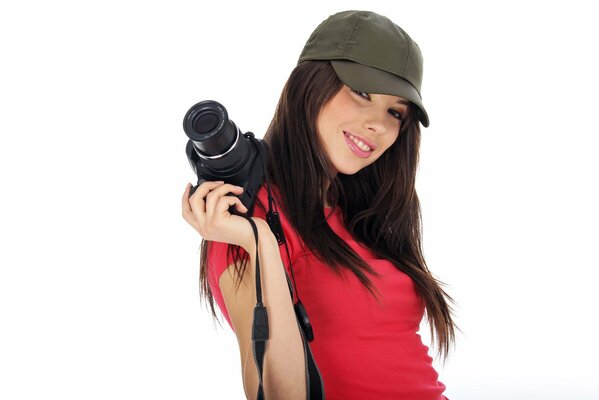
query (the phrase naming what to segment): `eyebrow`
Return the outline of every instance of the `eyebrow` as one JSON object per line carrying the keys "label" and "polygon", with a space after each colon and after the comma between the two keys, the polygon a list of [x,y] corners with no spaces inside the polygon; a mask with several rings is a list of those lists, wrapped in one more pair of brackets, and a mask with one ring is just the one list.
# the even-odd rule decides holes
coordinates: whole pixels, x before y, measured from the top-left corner
{"label": "eyebrow", "polygon": [[410,101],[405,100],[401,99],[403,100],[399,100],[395,103],[403,104],[401,105],[406,105],[406,106],[410,104]]}

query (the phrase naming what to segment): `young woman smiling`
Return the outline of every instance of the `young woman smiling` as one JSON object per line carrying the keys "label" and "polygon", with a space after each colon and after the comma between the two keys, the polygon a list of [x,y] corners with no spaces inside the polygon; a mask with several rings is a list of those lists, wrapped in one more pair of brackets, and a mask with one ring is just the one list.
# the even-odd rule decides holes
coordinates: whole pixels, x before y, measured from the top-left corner
{"label": "young woman smiling", "polygon": [[[307,309],[315,336],[310,345],[328,399],[400,399],[443,400],[445,388],[417,331],[426,311],[433,344],[438,343],[438,352],[446,359],[457,330],[449,303],[453,301],[427,267],[422,253],[420,208],[415,183],[420,143],[420,125],[429,126],[429,119],[421,99],[422,57],[418,46],[405,31],[385,17],[369,11],[345,11],[330,16],[313,31],[283,89],[275,114],[263,139],[268,145],[267,169],[288,247],[280,247],[265,220],[268,202],[266,190],[261,187],[254,210],[246,210],[237,197],[228,194],[240,194],[243,189],[223,182],[204,182],[190,198],[188,185],[183,196],[183,217],[203,236],[200,266],[201,288],[216,318],[214,300],[238,338],[245,393],[249,400],[263,394],[266,399],[307,399],[306,354],[285,275],[293,277],[294,292]],[[259,255],[264,303],[268,311],[270,335],[264,361],[263,387],[259,389],[259,376],[251,351],[251,328],[256,297],[255,280],[256,250]],[[227,212],[233,204],[241,212],[249,211],[260,235],[257,248],[251,226],[245,218]]]}

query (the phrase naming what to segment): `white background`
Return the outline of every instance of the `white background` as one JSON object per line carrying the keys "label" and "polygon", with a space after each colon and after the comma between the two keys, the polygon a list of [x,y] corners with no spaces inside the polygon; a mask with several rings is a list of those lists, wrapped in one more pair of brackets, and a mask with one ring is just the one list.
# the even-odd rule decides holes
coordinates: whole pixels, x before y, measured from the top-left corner
{"label": "white background", "polygon": [[[346,9],[367,9],[386,15],[405,29],[419,45],[424,55],[423,99],[432,123],[424,130],[418,185],[423,210],[425,255],[430,268],[457,301],[456,321],[465,334],[458,333],[457,348],[445,366],[434,361],[449,399],[599,399],[597,332],[597,227],[598,77],[596,14],[586,2],[545,2],[304,1],[300,2],[114,1],[59,1],[4,2],[0,9],[0,174],[2,189],[0,213],[0,399],[242,399],[243,393],[237,341],[223,318],[223,329],[216,325],[198,295],[199,235],[181,218],[181,196],[187,182],[196,182],[183,150],[188,139],[182,129],[182,116],[197,100],[214,99],[222,102],[241,129],[262,136],[271,119],[282,88],[312,30],[330,14]],[[431,343],[424,321],[420,332],[425,343]]]}

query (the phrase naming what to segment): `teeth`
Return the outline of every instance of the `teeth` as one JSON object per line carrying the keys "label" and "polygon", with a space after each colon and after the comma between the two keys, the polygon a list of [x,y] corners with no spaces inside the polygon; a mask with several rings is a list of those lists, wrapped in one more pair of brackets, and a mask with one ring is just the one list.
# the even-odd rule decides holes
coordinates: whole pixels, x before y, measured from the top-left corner
{"label": "teeth", "polygon": [[371,151],[371,148],[350,134],[347,135],[352,139],[352,140],[361,150],[366,151]]}

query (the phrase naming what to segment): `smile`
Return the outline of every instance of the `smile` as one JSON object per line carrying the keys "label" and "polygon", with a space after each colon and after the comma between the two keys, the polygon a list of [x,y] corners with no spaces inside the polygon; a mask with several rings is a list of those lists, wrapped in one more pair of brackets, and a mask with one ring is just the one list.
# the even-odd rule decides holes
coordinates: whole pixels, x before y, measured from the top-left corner
{"label": "smile", "polygon": [[352,152],[361,158],[367,158],[372,154],[372,149],[368,146],[364,144],[352,135],[348,134],[344,131],[345,140],[348,146]]}

